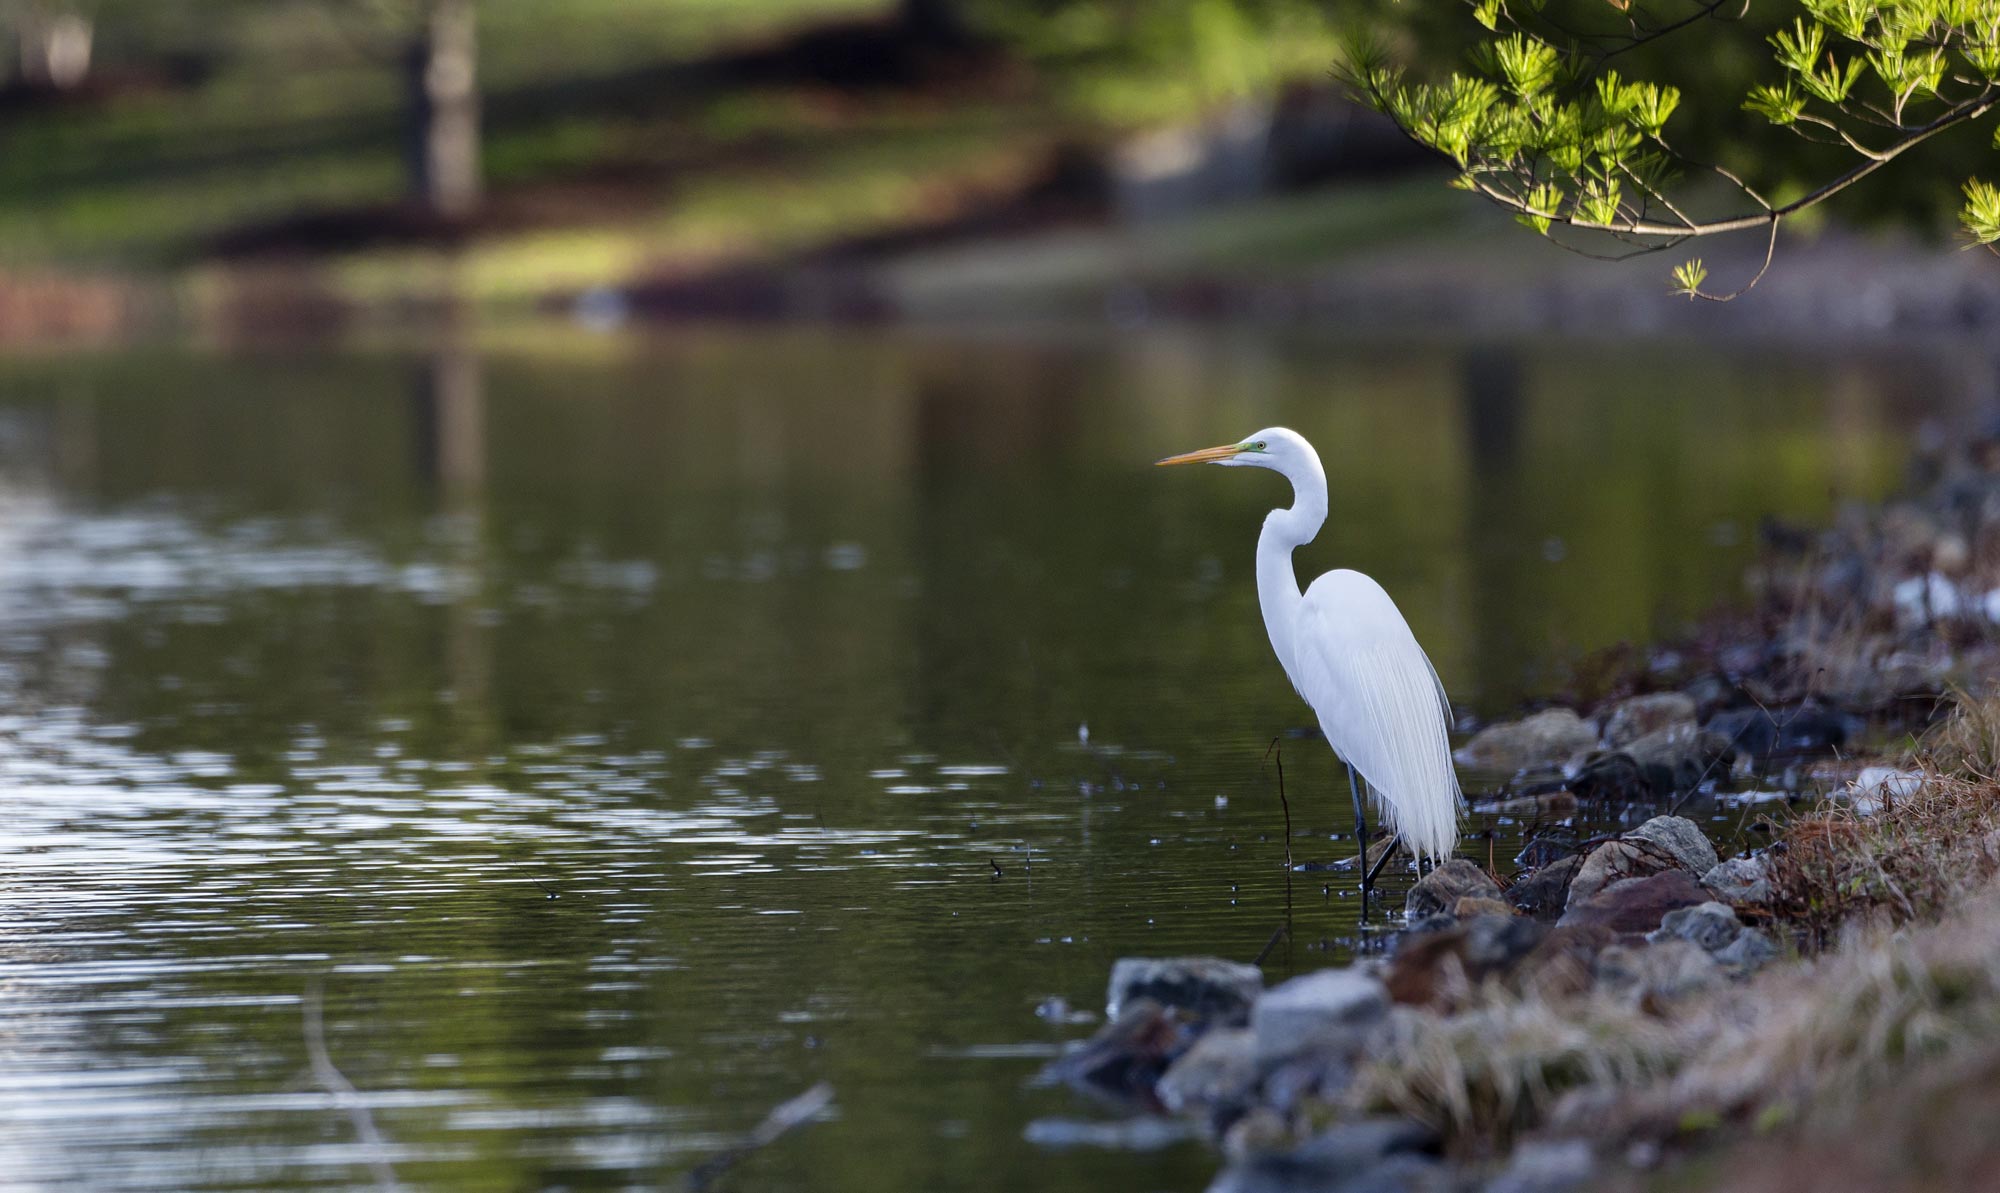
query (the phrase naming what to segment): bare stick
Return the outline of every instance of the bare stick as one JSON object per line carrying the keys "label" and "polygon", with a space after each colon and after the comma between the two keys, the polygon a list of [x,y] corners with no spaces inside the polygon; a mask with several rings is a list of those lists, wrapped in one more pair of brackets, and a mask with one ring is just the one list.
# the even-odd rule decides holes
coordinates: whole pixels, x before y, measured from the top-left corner
{"label": "bare stick", "polygon": [[1267,750],[1266,759],[1271,760],[1275,754],[1278,792],[1283,812],[1285,833],[1284,840],[1284,862],[1287,875],[1287,885],[1289,890],[1293,861],[1290,845],[1292,829],[1288,803],[1285,792],[1280,739],[1275,736]]}

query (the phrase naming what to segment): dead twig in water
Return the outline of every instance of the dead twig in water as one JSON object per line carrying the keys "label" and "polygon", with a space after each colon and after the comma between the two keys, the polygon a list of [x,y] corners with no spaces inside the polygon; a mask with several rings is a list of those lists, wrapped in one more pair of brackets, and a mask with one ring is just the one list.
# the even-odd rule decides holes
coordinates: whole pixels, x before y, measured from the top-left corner
{"label": "dead twig in water", "polygon": [[1288,892],[1293,861],[1290,845],[1292,829],[1288,803],[1285,791],[1280,738],[1274,736],[1264,759],[1271,762],[1275,753],[1278,792],[1283,812],[1285,833],[1284,842],[1284,859],[1287,876]]}
{"label": "dead twig in water", "polygon": [[688,1174],[684,1186],[692,1193],[701,1193],[744,1157],[771,1144],[790,1131],[817,1118],[833,1102],[834,1090],[830,1082],[822,1081],[802,1093],[778,1105],[741,1142],[704,1162]]}
{"label": "dead twig in water", "polygon": [[401,1188],[387,1157],[387,1146],[359,1092],[333,1063],[325,1043],[322,1008],[322,989],[317,979],[308,985],[303,998],[303,1026],[305,1042],[315,1080],[334,1097],[336,1105],[346,1110],[353,1122],[359,1139],[367,1149],[377,1184],[384,1189],[393,1190]]}

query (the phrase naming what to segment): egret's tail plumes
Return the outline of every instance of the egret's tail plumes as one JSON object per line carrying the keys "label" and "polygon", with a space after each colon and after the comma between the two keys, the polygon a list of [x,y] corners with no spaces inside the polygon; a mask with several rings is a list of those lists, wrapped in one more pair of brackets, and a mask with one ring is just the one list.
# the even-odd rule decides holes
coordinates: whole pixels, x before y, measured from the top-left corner
{"label": "egret's tail plumes", "polygon": [[1386,666],[1392,660],[1381,658],[1368,663],[1387,680],[1364,688],[1366,716],[1381,747],[1374,771],[1357,763],[1389,827],[1414,854],[1436,860],[1448,859],[1455,851],[1464,801],[1452,763],[1448,736],[1449,708],[1442,689],[1427,663],[1423,677]]}
{"label": "egret's tail plumes", "polygon": [[1363,777],[1387,822],[1412,852],[1431,859],[1447,859],[1455,849],[1463,800],[1449,753],[1449,709],[1435,671],[1391,600],[1375,581],[1353,571],[1335,570],[1318,579],[1301,602],[1295,654],[1300,690],[1314,709],[1331,746]]}

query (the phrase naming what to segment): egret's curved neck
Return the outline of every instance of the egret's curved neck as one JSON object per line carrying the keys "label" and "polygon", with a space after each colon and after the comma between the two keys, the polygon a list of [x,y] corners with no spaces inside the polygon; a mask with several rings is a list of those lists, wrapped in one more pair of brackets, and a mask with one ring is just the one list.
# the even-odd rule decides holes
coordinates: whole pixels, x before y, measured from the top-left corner
{"label": "egret's curved neck", "polygon": [[1261,609],[1272,646],[1295,688],[1299,685],[1292,652],[1302,595],[1293,566],[1292,550],[1312,540],[1323,526],[1328,512],[1328,492],[1324,472],[1315,458],[1305,464],[1309,466],[1283,469],[1294,488],[1294,502],[1289,508],[1273,510],[1266,518],[1259,538],[1256,561],[1257,584]]}

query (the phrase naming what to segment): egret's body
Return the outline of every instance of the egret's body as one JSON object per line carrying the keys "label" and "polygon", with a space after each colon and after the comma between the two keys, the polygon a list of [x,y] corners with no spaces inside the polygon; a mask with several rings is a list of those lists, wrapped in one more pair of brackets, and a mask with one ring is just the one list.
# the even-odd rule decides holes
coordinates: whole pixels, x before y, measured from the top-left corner
{"label": "egret's body", "polygon": [[[1330,745],[1367,786],[1369,796],[1401,843],[1419,858],[1446,859],[1455,849],[1463,800],[1452,765],[1448,737],[1449,709],[1441,683],[1405,619],[1382,587],[1366,575],[1347,569],[1329,571],[1300,593],[1291,553],[1317,535],[1328,515],[1328,487],[1317,453],[1303,437],[1285,428],[1271,428],[1241,442],[1165,459],[1160,464],[1202,463],[1263,467],[1279,472],[1293,483],[1294,503],[1267,516],[1258,542],[1256,570],[1260,606],[1273,649],[1296,690],[1311,706]],[[1361,792],[1355,791],[1359,820]]]}

